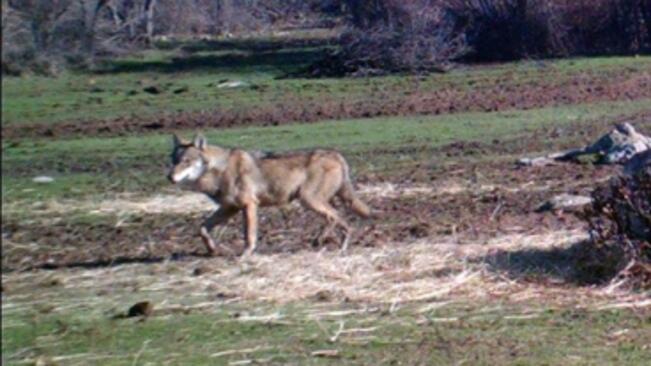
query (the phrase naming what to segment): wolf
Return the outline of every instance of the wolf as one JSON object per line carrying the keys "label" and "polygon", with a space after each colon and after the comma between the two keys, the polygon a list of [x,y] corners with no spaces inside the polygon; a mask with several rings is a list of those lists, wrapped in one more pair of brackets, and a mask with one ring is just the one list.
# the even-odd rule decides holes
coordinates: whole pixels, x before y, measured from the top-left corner
{"label": "wolf", "polygon": [[244,221],[244,235],[247,246],[243,256],[249,256],[255,251],[258,235],[258,207],[283,206],[297,199],[304,207],[317,213],[326,219],[327,224],[318,238],[323,238],[338,226],[346,233],[340,246],[343,253],[347,250],[353,229],[331,204],[333,197],[339,197],[359,216],[367,218],[372,216],[371,209],[357,197],[351,181],[349,164],[338,151],[321,149],[280,153],[250,152],[240,149],[208,145],[206,138],[199,133],[190,141],[184,141],[174,133],[170,169],[167,177],[172,183],[186,186],[207,196],[218,205],[218,209],[202,223],[199,234],[210,254],[216,254],[217,247],[210,233],[218,225],[223,225],[238,212],[243,212]]}

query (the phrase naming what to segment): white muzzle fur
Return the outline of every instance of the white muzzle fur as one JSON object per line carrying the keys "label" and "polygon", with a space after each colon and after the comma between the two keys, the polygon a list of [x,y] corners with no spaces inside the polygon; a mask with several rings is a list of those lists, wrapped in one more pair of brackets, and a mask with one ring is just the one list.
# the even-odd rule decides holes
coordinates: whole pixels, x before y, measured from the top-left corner
{"label": "white muzzle fur", "polygon": [[174,183],[190,182],[195,181],[204,173],[204,163],[200,160],[196,160],[192,165],[185,169],[180,172],[173,174],[172,179]]}

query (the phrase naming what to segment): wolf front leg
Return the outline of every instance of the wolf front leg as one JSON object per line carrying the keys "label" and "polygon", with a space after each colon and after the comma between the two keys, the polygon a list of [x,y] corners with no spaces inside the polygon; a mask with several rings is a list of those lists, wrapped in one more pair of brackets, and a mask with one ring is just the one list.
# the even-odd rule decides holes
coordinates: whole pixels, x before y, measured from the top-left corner
{"label": "wolf front leg", "polygon": [[250,203],[245,206],[243,211],[244,215],[244,233],[247,245],[247,248],[244,253],[242,257],[247,257],[251,255],[256,250],[257,234],[258,223],[257,212],[257,203]]}
{"label": "wolf front leg", "polygon": [[217,247],[210,233],[215,226],[224,224],[238,211],[236,208],[228,207],[221,206],[210,216],[205,220],[201,226],[200,235],[206,247],[210,254],[216,254]]}

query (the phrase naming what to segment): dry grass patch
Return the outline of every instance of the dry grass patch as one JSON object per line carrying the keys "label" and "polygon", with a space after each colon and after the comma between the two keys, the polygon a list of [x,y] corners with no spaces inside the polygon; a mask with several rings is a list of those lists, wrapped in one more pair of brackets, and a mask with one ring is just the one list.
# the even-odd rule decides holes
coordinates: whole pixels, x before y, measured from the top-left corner
{"label": "dry grass patch", "polygon": [[[398,306],[405,304],[419,304],[425,309],[434,304],[453,302],[491,303],[497,300],[512,303],[545,304],[552,307],[573,304],[602,307],[612,303],[624,303],[650,305],[643,294],[630,293],[597,286],[580,287],[564,276],[570,268],[560,268],[552,273],[544,273],[551,266],[565,267],[568,263],[551,263],[543,269],[532,266],[533,279],[529,274],[510,270],[508,261],[495,266],[494,255],[501,253],[501,258],[516,257],[521,250],[555,251],[567,249],[586,238],[586,234],[579,231],[562,231],[539,235],[517,235],[503,236],[484,243],[455,243],[452,238],[429,239],[408,243],[394,243],[381,248],[356,248],[346,255],[331,251],[305,251],[289,254],[258,255],[243,261],[219,258],[144,264],[133,264],[91,269],[67,269],[3,274],[3,284],[7,286],[3,299],[3,311],[14,311],[27,301],[34,303],[44,302],[55,308],[90,307],[101,303],[103,309],[121,307],[126,299],[145,297],[157,303],[157,309],[199,309],[206,311],[224,302],[267,302],[284,304],[302,301],[317,303],[383,303]],[[99,294],[90,298],[82,295],[87,292]]]}
{"label": "dry grass patch", "polygon": [[[52,200],[34,202],[20,201],[13,202],[3,205],[3,215],[10,215],[18,213],[29,212],[35,216],[40,215],[62,215],[73,212],[82,212],[92,214],[156,214],[177,213],[181,214],[198,213],[214,210],[216,205],[203,194],[179,189],[166,189],[162,193],[146,196],[129,193],[119,194],[111,198],[92,200]],[[448,179],[428,184],[419,184],[386,182],[375,184],[360,184],[357,191],[361,196],[369,198],[386,198],[391,199],[415,197],[426,197],[430,198],[472,192],[477,194],[499,190],[506,192],[535,191],[546,191],[553,187],[548,184],[538,184],[533,181],[511,186],[497,186],[490,184],[479,184],[460,179]],[[572,185],[563,184],[571,189]]]}

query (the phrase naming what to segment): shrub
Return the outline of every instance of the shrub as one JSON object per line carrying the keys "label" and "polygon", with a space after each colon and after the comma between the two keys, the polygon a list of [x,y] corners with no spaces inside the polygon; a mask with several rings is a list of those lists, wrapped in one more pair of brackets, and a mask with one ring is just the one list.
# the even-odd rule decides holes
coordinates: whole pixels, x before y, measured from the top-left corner
{"label": "shrub", "polygon": [[386,7],[368,6],[371,12],[364,17],[358,13],[354,19],[360,26],[349,29],[343,33],[339,40],[340,48],[310,67],[307,73],[313,76],[328,76],[351,75],[355,76],[376,75],[397,72],[425,72],[445,69],[447,63],[466,53],[466,45],[462,35],[455,30],[456,21],[442,7],[433,6],[432,0],[414,0],[410,1],[388,3]]}
{"label": "shrub", "polygon": [[450,1],[446,7],[447,11],[451,12],[459,23],[457,27],[463,32],[470,51],[466,56],[466,60],[483,61],[506,61],[532,57],[555,56],[565,53],[563,42],[564,35],[558,19],[557,9],[552,2],[519,0],[464,0],[460,1]]}
{"label": "shrub", "polygon": [[627,54],[651,51],[651,3],[647,0],[601,0],[583,1],[557,0],[557,10],[562,18],[562,24],[566,46],[572,54],[583,55],[608,54]]}
{"label": "shrub", "polygon": [[418,72],[439,69],[439,65],[457,60],[487,62],[565,56],[605,54],[634,54],[651,50],[651,1],[645,0],[460,0],[375,0],[371,1],[349,0],[347,4],[354,29],[347,32],[340,38],[340,49],[328,55],[324,61],[314,65],[307,72],[313,75],[378,74],[407,71]]}
{"label": "shrub", "polygon": [[607,184],[596,189],[592,195],[594,200],[592,206],[585,211],[583,215],[589,226],[591,235],[591,245],[590,250],[584,252],[578,260],[579,271],[594,280],[622,279],[632,286],[647,289],[651,289],[651,169],[642,169],[632,176],[624,176],[616,178]]}

